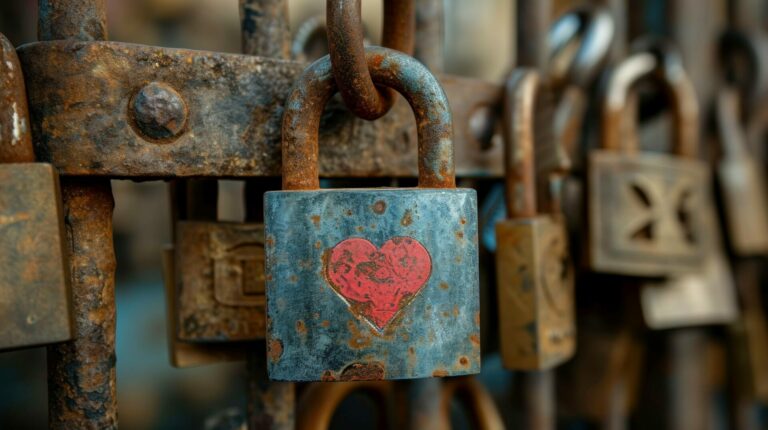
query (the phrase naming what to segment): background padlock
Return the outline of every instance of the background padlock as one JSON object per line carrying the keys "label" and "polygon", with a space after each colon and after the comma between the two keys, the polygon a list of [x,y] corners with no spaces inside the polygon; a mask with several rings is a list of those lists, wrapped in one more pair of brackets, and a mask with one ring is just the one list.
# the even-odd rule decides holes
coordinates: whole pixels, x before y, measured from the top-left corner
{"label": "background padlock", "polygon": [[69,268],[64,240],[63,219],[58,174],[50,164],[36,163],[30,134],[25,87],[20,65],[14,48],[6,38],[0,34],[0,130],[0,320],[2,324],[0,331],[0,350],[47,344],[70,340],[72,335]]}
{"label": "background padlock", "polygon": [[283,123],[283,191],[265,193],[265,233],[267,273],[268,359],[270,378],[280,380],[330,380],[395,379],[478,373],[480,364],[476,197],[473,189],[455,189],[451,117],[448,102],[436,79],[419,63],[406,55],[383,48],[368,48],[366,57],[374,80],[405,95],[417,117],[419,144],[419,187],[410,189],[319,189],[317,132],[322,108],[335,90],[328,57],[318,60],[305,71],[288,98]]}
{"label": "background padlock", "polygon": [[[588,257],[591,268],[595,271],[638,276],[664,276],[673,273],[696,271],[702,267],[710,239],[700,215],[712,208],[709,172],[705,164],[697,160],[698,130],[698,107],[691,83],[681,68],[675,68],[671,74],[651,53],[638,53],[621,62],[610,74],[602,110],[601,149],[590,153],[588,177]],[[653,74],[670,96],[675,120],[675,127],[672,150],[676,156],[647,152],[637,153],[621,144],[623,136],[621,127],[630,88],[637,80]]]}
{"label": "background padlock", "polygon": [[496,224],[497,246],[496,257],[501,354],[504,367],[521,370],[538,370],[551,368],[570,358],[575,352],[575,333],[573,285],[573,271],[569,259],[568,237],[561,213],[537,214],[536,203],[533,124],[534,107],[539,78],[532,70],[519,69],[513,72],[506,86],[504,115],[506,184],[506,203],[508,219]]}

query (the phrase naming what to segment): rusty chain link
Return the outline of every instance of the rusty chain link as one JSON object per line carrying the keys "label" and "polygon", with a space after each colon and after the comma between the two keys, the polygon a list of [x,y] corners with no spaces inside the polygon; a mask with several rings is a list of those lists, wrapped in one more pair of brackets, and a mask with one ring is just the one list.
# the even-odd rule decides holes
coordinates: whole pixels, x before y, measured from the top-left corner
{"label": "rusty chain link", "polygon": [[[369,72],[365,56],[361,14],[361,0],[328,0],[326,14],[328,41],[330,55],[335,81],[346,104],[357,116],[369,120],[378,119],[390,110],[395,100],[395,94],[392,90],[376,87]],[[415,17],[415,9],[413,0],[384,0],[384,9],[382,46],[412,55],[414,47]]]}

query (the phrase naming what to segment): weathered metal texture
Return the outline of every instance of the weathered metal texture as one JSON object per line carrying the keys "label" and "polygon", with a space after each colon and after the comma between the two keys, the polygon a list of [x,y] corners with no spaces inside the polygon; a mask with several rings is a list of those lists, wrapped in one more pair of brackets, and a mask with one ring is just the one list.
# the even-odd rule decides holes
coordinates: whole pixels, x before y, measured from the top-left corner
{"label": "weathered metal texture", "polygon": [[117,429],[117,415],[115,365],[115,312],[114,285],[115,257],[112,243],[112,213],[114,204],[109,182],[66,178],[61,182],[72,277],[72,296],[74,320],[74,340],[48,347],[48,363],[49,427],[53,429]]}
{"label": "weathered metal texture", "polygon": [[81,40],[104,40],[107,36],[106,0],[38,0],[38,40],[64,40],[68,39]]}
{"label": "weathered metal texture", "polygon": [[175,252],[173,246],[165,248],[162,253],[163,263],[163,274],[166,297],[166,316],[169,359],[172,366],[179,368],[185,368],[231,361],[244,361],[247,350],[246,344],[229,343],[217,344],[200,344],[180,341],[177,336],[178,326],[176,318],[177,312],[177,290],[175,260]]}
{"label": "weathered metal texture", "polygon": [[177,310],[178,338],[182,341],[222,342],[263,339],[265,330],[264,309],[265,304],[264,289],[264,234],[263,225],[216,222],[181,221],[177,225],[177,252],[178,306]]}
{"label": "weathered metal texture", "polygon": [[290,58],[290,31],[288,27],[288,4],[286,0],[239,0],[242,41],[242,52],[245,54],[286,59]]}
{"label": "weathered metal texture", "polygon": [[[58,176],[50,165],[39,163],[15,163],[11,164],[0,164],[0,269],[0,317],[3,322],[3,328],[0,332],[0,350],[54,343],[71,339],[70,284],[66,250],[63,243],[64,231]],[[0,138],[0,145],[5,146],[9,143]]]}
{"label": "weathered metal texture", "polygon": [[35,162],[35,156],[31,138],[25,86],[20,64],[14,47],[4,35],[0,34],[0,163],[14,163]]}
{"label": "weathered metal texture", "polygon": [[[630,57],[618,66],[610,76],[603,105],[601,146],[602,150],[591,152],[589,159],[588,186],[589,260],[592,268],[598,271],[644,276],[661,276],[700,269],[710,245],[710,233],[702,219],[713,207],[709,188],[710,178],[707,166],[696,159],[698,140],[698,109],[691,85],[681,67],[657,61],[651,54],[641,53]],[[675,121],[672,151],[676,156],[647,153],[634,154],[636,148],[622,144],[621,122],[625,109],[625,100],[633,83],[654,71],[658,73],[665,90],[669,92]]]}
{"label": "weathered metal texture", "polygon": [[[408,100],[417,119],[419,187],[431,188],[450,188],[455,186],[452,119],[451,110],[445,94],[437,79],[421,64],[410,56],[386,48],[372,47],[365,50],[371,76],[378,85],[395,89]],[[322,109],[337,89],[332,72],[330,58],[326,56],[309,66],[298,80],[286,102],[283,120],[282,150],[283,154],[283,190],[311,190],[319,188],[318,153],[318,135],[322,114]]]}
{"label": "weathered metal texture", "polygon": [[728,238],[732,251],[742,256],[768,253],[768,198],[764,168],[748,147],[744,127],[740,119],[739,96],[735,89],[724,87],[718,94],[716,113],[719,136],[720,157],[716,171],[724,206],[724,212]]}
{"label": "weathered metal texture", "polygon": [[527,414],[526,419],[526,428],[534,430],[553,430],[557,428],[556,424],[557,420],[557,411],[555,397],[555,372],[551,370],[545,371],[533,371],[520,374],[522,381],[525,398],[524,402]]}
{"label": "weathered metal texture", "polygon": [[[52,162],[62,175],[88,175],[131,178],[157,178],[202,176],[233,177],[280,176],[280,123],[284,100],[303,66],[299,63],[249,56],[153,47],[110,42],[84,42],[61,41],[26,45],[18,50],[26,78],[36,151],[41,161]],[[320,164],[321,175],[330,177],[413,176],[416,172],[415,128],[410,108],[400,99],[389,114],[374,122],[357,119],[339,103],[332,102],[323,118],[320,139],[325,148]],[[486,118],[494,113],[483,108],[495,106],[500,95],[498,85],[475,80],[445,76],[441,79],[453,111],[456,137],[457,173],[466,176],[499,176],[501,172],[500,148],[485,150],[470,128],[472,117]],[[132,96],[148,82],[164,83],[179,93],[190,111],[185,131],[172,143],[160,143],[146,140],[136,130],[126,108]]]}
{"label": "weathered metal texture", "polygon": [[[365,53],[363,29],[361,14],[361,0],[328,0],[326,10],[328,46],[336,84],[346,105],[355,115],[368,120],[375,120],[386,114],[393,106],[396,94],[393,90],[385,88],[380,89],[375,86],[371,75],[368,70],[369,66]],[[384,17],[382,46],[397,50],[411,55],[414,48],[415,18],[414,0],[384,0]]]}
{"label": "weathered metal texture", "polygon": [[[280,380],[316,380],[395,379],[476,373],[480,367],[476,210],[475,191],[459,189],[382,189],[378,190],[331,190],[271,192],[266,195],[266,237],[269,363],[270,378]],[[358,255],[359,260],[349,263],[339,259],[345,252],[335,253],[350,237],[365,243],[371,255]],[[397,276],[401,270],[377,259],[392,259],[407,254],[409,270]],[[383,286],[407,275],[410,280],[395,291]],[[354,271],[355,275],[343,275],[344,266]],[[375,271],[365,276],[367,266]],[[393,308],[383,308],[389,302]]]}

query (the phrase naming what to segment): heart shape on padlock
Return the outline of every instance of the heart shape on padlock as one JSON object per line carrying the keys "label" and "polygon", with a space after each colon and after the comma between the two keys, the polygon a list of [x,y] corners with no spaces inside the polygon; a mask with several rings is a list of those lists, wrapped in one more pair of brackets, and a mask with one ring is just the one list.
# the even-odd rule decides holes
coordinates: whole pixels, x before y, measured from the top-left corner
{"label": "heart shape on padlock", "polygon": [[381,331],[402,308],[406,307],[426,283],[430,276],[432,267],[431,256],[425,247],[417,240],[409,237],[393,237],[378,248],[368,240],[356,237],[343,240],[332,248],[327,260],[326,271],[327,278],[332,288],[349,303],[351,311],[367,319]]}

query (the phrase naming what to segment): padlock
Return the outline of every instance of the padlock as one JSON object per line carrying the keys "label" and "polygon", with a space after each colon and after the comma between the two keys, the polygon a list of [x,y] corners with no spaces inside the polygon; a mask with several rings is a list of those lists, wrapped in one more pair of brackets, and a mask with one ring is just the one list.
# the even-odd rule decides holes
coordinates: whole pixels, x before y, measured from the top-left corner
{"label": "padlock", "polygon": [[176,223],[176,277],[178,284],[176,320],[178,339],[185,342],[225,342],[258,340],[265,338],[265,310],[264,231],[263,224],[207,221],[194,221],[184,220]]}
{"label": "padlock", "polygon": [[32,145],[24,82],[16,52],[8,40],[0,33],[0,108],[0,196],[0,320],[2,324],[0,331],[0,350],[48,344],[70,340],[72,336],[69,265],[65,246],[62,207],[57,171],[50,164],[36,163]]}
{"label": "padlock", "polygon": [[177,289],[174,247],[170,246],[163,250],[162,257],[164,281],[166,297],[167,330],[169,359],[172,366],[179,368],[186,368],[204,365],[235,361],[245,361],[247,349],[244,345],[236,343],[201,343],[185,342],[178,339],[177,314]]}
{"label": "padlock", "polygon": [[265,217],[268,365],[270,379],[292,381],[402,379],[477,373],[480,367],[478,245],[476,191],[455,188],[451,115],[447,98],[435,78],[417,61],[397,51],[376,47],[366,50],[369,69],[376,83],[396,89],[409,101],[417,118],[419,187],[408,189],[318,189],[318,129],[323,106],[336,90],[328,56],[313,63],[298,80],[285,105],[282,140],[283,162],[283,190],[265,193]]}
{"label": "padlock", "polygon": [[[674,273],[697,271],[701,268],[710,245],[708,232],[700,217],[712,208],[709,171],[704,163],[696,159],[698,140],[698,108],[693,87],[682,67],[663,67],[653,54],[643,52],[631,56],[617,66],[608,79],[607,90],[602,109],[601,149],[592,152],[589,157],[588,186],[588,257],[590,266],[594,271],[637,276],[664,276]],[[676,156],[650,152],[635,153],[634,148],[623,146],[621,125],[627,100],[632,85],[643,77],[654,74],[669,95],[674,112],[675,126],[673,150]]]}
{"label": "padlock", "polygon": [[496,224],[496,262],[501,354],[504,367],[520,370],[539,370],[552,368],[570,358],[575,352],[575,334],[573,284],[574,280],[572,266],[570,262],[568,240],[562,214],[556,213],[537,214],[536,202],[533,127],[534,106],[539,79],[537,72],[520,68],[512,73],[506,87],[504,105],[506,203],[508,219]]}
{"label": "padlock", "polygon": [[742,256],[765,254],[768,250],[768,203],[765,186],[766,178],[762,167],[751,154],[746,142],[745,132],[740,120],[740,104],[738,91],[734,88],[725,87],[718,93],[716,112],[721,154],[717,168],[717,177],[724,207],[727,236],[731,248],[735,254]]}

